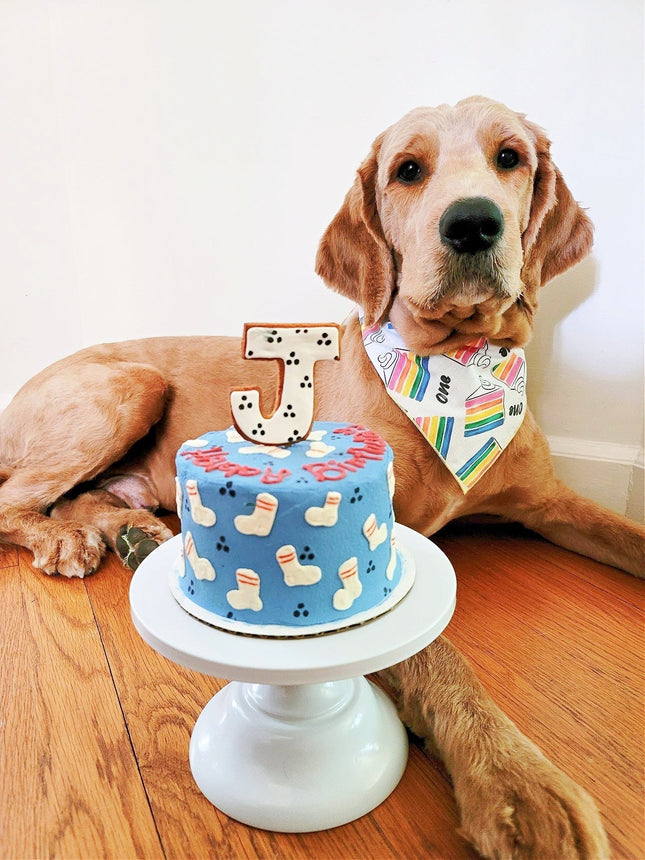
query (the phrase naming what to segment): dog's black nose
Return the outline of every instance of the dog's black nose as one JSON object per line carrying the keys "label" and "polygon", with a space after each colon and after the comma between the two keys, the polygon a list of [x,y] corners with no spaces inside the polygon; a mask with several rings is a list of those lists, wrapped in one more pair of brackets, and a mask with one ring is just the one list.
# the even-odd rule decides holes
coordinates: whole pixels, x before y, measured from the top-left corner
{"label": "dog's black nose", "polygon": [[447,208],[441,217],[439,227],[442,242],[459,253],[473,254],[489,249],[502,234],[504,227],[503,216],[498,206],[490,199],[481,197],[464,199],[456,202]]}

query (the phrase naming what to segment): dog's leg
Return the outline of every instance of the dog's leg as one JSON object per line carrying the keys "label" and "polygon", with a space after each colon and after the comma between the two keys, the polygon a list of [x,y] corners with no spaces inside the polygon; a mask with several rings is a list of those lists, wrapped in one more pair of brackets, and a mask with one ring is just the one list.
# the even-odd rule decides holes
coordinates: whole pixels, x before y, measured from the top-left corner
{"label": "dog's leg", "polygon": [[[645,527],[577,494],[554,476],[550,461],[539,462],[541,479],[522,486],[512,486],[488,500],[481,510],[517,521],[554,543],[595,560],[628,572],[639,578],[645,577]],[[529,462],[525,460],[526,473],[533,471]]]}
{"label": "dog's leg", "polygon": [[[119,555],[126,566],[135,571],[142,560],[162,542],[172,537],[172,532],[148,509],[133,509],[122,499],[105,489],[94,489],[72,498],[63,498],[49,511],[52,519],[82,522],[98,528],[107,546]],[[150,498],[150,507],[157,507],[158,503]]]}
{"label": "dog's leg", "polygon": [[514,506],[514,518],[554,543],[606,564],[619,568],[641,578],[645,578],[645,528],[579,495],[555,478],[549,486],[551,493],[539,492],[536,497],[523,499]]}
{"label": "dog's leg", "polygon": [[[60,573],[68,577],[85,575],[94,572],[99,566],[105,547],[99,530],[91,526],[86,526],[76,522],[54,522],[38,510],[29,510],[29,502],[25,503],[23,495],[19,504],[15,506],[5,504],[0,496],[0,540],[24,546],[32,551],[34,558],[34,566],[49,574]],[[20,492],[23,488],[19,485],[15,488]]]}
{"label": "dog's leg", "polygon": [[577,494],[555,477],[546,438],[529,412],[511,445],[490,472],[496,471],[494,479],[497,489],[492,489],[489,481],[485,494],[476,500],[477,488],[472,491],[472,512],[480,514],[492,514],[521,523],[554,543],[598,561],[626,571],[638,577],[645,577],[645,527]]}
{"label": "dog's leg", "polygon": [[429,751],[440,755],[450,773],[461,815],[462,832],[486,858],[605,858],[609,852],[606,836],[594,803],[590,796],[543,756],[538,748],[524,736],[491,700],[466,661],[445,638],[441,637],[417,655],[379,674],[395,694],[402,719],[413,732],[425,740]]}
{"label": "dog's leg", "polygon": [[83,576],[97,568],[105,546],[99,528],[69,520],[52,520],[45,514],[50,507],[79,483],[91,480],[125,455],[136,441],[142,438],[163,414],[168,386],[162,375],[151,366],[122,362],[79,362],[58,373],[46,372],[28,383],[0,417],[0,458],[7,478],[0,486],[0,539],[26,547],[33,552],[35,566],[50,574],[58,572],[67,576]]}
{"label": "dog's leg", "polygon": [[645,577],[645,527],[577,494],[554,476],[550,464],[548,469],[543,469],[544,479],[543,484],[511,489],[502,495],[504,512],[554,543],[598,561],[626,571],[640,578]]}

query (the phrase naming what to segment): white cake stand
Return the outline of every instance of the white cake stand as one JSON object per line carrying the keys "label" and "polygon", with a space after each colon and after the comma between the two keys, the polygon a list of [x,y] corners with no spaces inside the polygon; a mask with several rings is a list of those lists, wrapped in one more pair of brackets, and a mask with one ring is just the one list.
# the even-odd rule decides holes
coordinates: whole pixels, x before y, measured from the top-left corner
{"label": "white cake stand", "polygon": [[130,590],[132,618],[141,637],[162,655],[193,670],[233,681],[214,696],[196,721],[190,744],[190,765],[196,783],[208,799],[223,812],[245,824],[274,831],[297,832],[321,830],[347,823],[372,810],[390,794],[401,778],[407,761],[407,735],[389,698],[362,676],[406,659],[433,641],[448,624],[455,607],[456,583],[453,567],[442,552],[427,539],[406,527],[396,525],[397,542],[413,556],[417,575],[410,593],[390,611],[363,626],[317,637],[297,639],[267,639],[240,635],[215,629],[190,616],[175,602],[168,585],[168,573],[179,552],[179,536],[167,541],[146,558],[134,575]]}

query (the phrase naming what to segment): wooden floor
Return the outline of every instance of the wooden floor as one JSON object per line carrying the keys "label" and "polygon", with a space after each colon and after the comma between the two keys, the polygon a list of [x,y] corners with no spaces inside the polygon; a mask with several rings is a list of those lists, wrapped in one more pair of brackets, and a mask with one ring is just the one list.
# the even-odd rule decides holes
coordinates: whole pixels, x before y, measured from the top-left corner
{"label": "wooden floor", "polygon": [[[450,784],[441,768],[413,744],[406,773],[394,793],[378,808],[357,822],[326,832],[296,835],[272,834],[237,824],[211,806],[194,785],[188,765],[188,742],[194,722],[206,702],[225,683],[184,670],[159,656],[141,640],[130,622],[128,591],[130,575],[110,556],[97,574],[81,582],[34,573],[25,552],[0,546],[0,856],[4,858],[316,858],[465,858],[477,856],[457,834],[458,818]],[[514,527],[468,527],[443,532],[436,540],[454,563],[458,578],[458,607],[446,634],[464,651],[497,701],[526,734],[594,796],[604,819],[615,858],[645,858],[643,787],[643,666],[642,585],[625,574],[570,554]]]}

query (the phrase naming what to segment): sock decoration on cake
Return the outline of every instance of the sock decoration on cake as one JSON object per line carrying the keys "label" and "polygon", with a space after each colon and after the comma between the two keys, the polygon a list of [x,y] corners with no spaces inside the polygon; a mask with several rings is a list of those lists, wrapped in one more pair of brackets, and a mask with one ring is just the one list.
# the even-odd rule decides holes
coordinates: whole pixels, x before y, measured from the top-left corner
{"label": "sock decoration on cake", "polygon": [[339,334],[337,325],[245,325],[243,355],[248,359],[280,361],[281,382],[273,415],[261,413],[259,389],[234,390],[230,398],[235,427],[202,435],[183,444],[177,455],[177,506],[182,522],[182,549],[170,580],[175,597],[188,612],[214,625],[239,632],[273,636],[289,636],[328,632],[366,621],[390,609],[407,593],[414,579],[413,563],[396,547],[393,510],[394,476],[392,451],[380,435],[359,425],[330,422],[314,424],[314,375],[316,361],[339,359]]}
{"label": "sock decoration on cake", "polygon": [[517,433],[526,412],[526,367],[523,349],[498,347],[481,337],[448,353],[421,357],[409,350],[390,321],[368,327],[363,326],[363,341],[367,354],[386,387],[387,392],[428,441],[457,480],[462,490],[466,493],[495,462]]}

